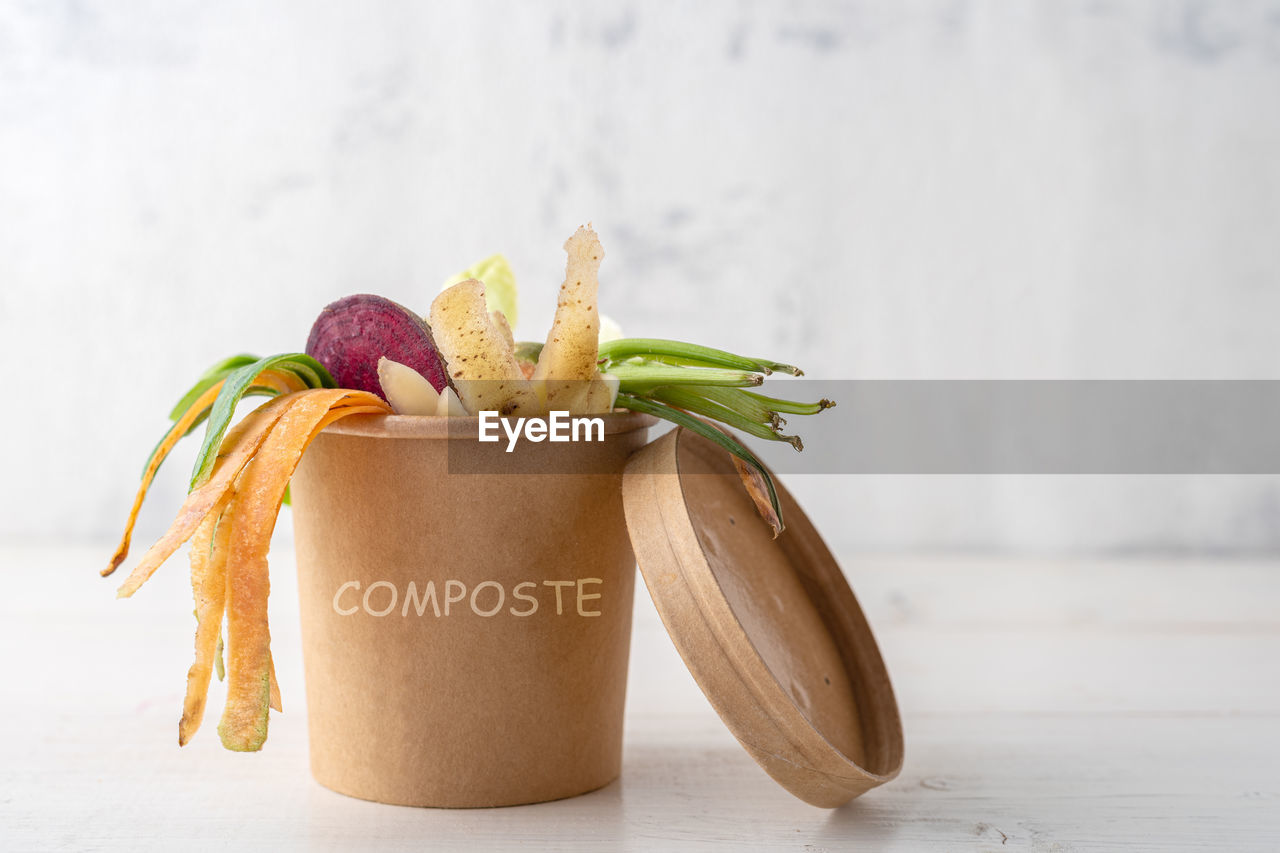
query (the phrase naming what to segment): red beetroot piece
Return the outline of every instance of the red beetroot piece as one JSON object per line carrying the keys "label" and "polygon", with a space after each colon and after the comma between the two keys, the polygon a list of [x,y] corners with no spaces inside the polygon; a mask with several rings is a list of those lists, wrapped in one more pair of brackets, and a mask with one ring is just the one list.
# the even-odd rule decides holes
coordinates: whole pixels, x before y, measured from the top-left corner
{"label": "red beetroot piece", "polygon": [[328,369],[339,387],[368,391],[383,397],[377,369],[378,359],[383,356],[411,367],[429,381],[437,391],[442,391],[448,383],[447,373],[435,345],[429,326],[420,316],[396,302],[377,295],[357,294],[336,301],[325,307],[312,326],[305,351]]}

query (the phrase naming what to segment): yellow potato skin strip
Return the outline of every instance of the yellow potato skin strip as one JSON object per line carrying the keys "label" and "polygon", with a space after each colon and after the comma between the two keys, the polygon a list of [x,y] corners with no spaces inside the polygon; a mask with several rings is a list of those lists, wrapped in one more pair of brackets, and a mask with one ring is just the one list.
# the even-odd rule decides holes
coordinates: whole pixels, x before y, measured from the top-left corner
{"label": "yellow potato skin strip", "polygon": [[609,385],[603,380],[597,372],[588,387],[582,413],[587,414],[607,413],[612,410],[613,392]]}
{"label": "yellow potato skin strip", "polygon": [[430,324],[437,347],[446,364],[450,379],[468,413],[476,414],[482,411],[496,411],[505,416],[519,417],[537,414],[540,409],[539,401],[530,382],[526,379],[514,354],[514,346],[509,327],[497,325],[487,307],[483,282],[470,279],[447,288],[433,300],[430,310]]}
{"label": "yellow potato skin strip", "polygon": [[554,321],[538,360],[533,377],[535,382],[545,382],[546,407],[550,410],[566,410],[576,414],[586,411],[591,382],[597,375],[599,316],[597,301],[599,268],[605,254],[598,238],[590,227],[581,227],[564,244],[568,256],[565,279],[561,286]]}
{"label": "yellow potato skin strip", "polygon": [[[365,392],[337,389],[319,389],[298,393],[298,398],[280,417],[250,463],[241,471],[235,486],[237,506],[231,521],[226,578],[227,640],[226,644],[227,700],[218,730],[224,747],[236,751],[255,751],[261,748],[267,734],[272,679],[267,605],[270,587],[267,556],[279,508],[289,480],[308,444],[326,424],[366,406],[386,414],[391,411],[381,399]],[[330,411],[345,401],[349,406]]]}
{"label": "yellow potato skin strip", "polygon": [[215,656],[220,636],[225,604],[225,571],[230,525],[228,521],[235,509],[234,495],[221,513],[211,513],[205,517],[192,540],[190,557],[191,579],[196,608],[195,660],[188,672],[183,711],[179,724],[179,746],[185,746],[198,729],[203,719]]}
{"label": "yellow potato skin strip", "polygon": [[117,597],[128,597],[135,593],[169,556],[191,537],[202,520],[224,500],[240,472],[257,451],[282,413],[297,401],[304,392],[296,392],[275,399],[250,413],[225,438],[210,478],[205,484],[190,493],[169,529],[147,552],[117,592]]}

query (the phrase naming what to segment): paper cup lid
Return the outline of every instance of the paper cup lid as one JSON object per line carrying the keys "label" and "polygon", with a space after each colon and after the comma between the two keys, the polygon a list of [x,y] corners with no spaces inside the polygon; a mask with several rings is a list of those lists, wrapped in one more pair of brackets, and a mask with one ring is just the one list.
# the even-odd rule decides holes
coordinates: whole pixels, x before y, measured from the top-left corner
{"label": "paper cup lid", "polygon": [[892,687],[872,633],[851,590],[827,547],[790,495],[778,486],[786,529],[777,539],[758,515],[735,470],[731,457],[715,444],[684,429],[673,430],[635,453],[627,465],[622,487],[628,529],[640,569],[656,607],[683,660],[725,724],[756,761],[785,789],[814,806],[835,807],[897,776],[903,761],[902,729]]}

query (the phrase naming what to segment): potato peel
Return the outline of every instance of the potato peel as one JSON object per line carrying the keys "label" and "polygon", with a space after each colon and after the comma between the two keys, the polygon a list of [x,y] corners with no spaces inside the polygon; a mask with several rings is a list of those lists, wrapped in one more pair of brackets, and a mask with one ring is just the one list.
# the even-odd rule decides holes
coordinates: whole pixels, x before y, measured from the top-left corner
{"label": "potato peel", "polygon": [[616,379],[606,378],[597,372],[594,378],[589,383],[582,411],[583,414],[591,414],[606,413],[611,411],[617,395],[618,384]]}
{"label": "potato peel", "polygon": [[545,383],[546,408],[579,413],[585,412],[591,391],[591,380],[596,379],[600,322],[597,301],[599,268],[605,254],[596,233],[588,225],[580,228],[565,243],[564,248],[568,255],[565,279],[561,286],[553,324],[539,357],[533,376],[534,381]]}
{"label": "potato peel", "polygon": [[514,353],[515,345],[515,341],[513,331],[509,322],[505,314],[500,311],[490,311],[490,319],[495,329],[505,342],[506,347]]}
{"label": "potato peel", "polygon": [[509,328],[497,326],[486,305],[483,283],[473,278],[449,287],[433,300],[430,312],[430,323],[439,353],[446,362],[449,377],[466,412],[496,411],[505,416],[525,416],[537,414],[541,408],[533,387],[525,377],[516,358]]}

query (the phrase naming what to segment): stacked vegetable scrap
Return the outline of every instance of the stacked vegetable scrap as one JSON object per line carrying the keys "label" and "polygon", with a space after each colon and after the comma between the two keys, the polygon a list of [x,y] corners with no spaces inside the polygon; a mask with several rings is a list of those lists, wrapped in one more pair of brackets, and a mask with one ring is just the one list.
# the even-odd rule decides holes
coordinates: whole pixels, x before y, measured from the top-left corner
{"label": "stacked vegetable scrap", "polygon": [[[190,541],[191,580],[196,606],[195,660],[189,670],[178,743],[184,746],[200,726],[213,670],[229,684],[219,732],[225,748],[242,751],[259,750],[267,736],[268,708],[281,709],[270,649],[267,615],[269,543],[291,476],[310,441],[334,421],[357,414],[460,417],[495,411],[504,416],[538,415],[557,410],[577,415],[624,409],[656,415],[702,435],[733,454],[747,488],[776,535],[782,528],[781,511],[770,475],[748,448],[720,425],[801,448],[799,437],[783,434],[784,415],[811,415],[834,404],[826,399],[806,405],[749,391],[772,372],[801,375],[796,367],[677,341],[603,337],[597,303],[598,272],[604,253],[595,232],[581,227],[566,243],[567,271],[546,343],[515,342],[511,331],[517,319],[515,280],[499,255],[460,275],[433,300],[427,319],[382,296],[352,295],[326,307],[315,322],[304,353],[232,357],[212,366],[172,409],[171,426],[149,457],[119,545],[103,575],[109,575],[126,559],[137,514],[160,465],[180,439],[206,424],[186,499],[168,531],[147,551],[119,590],[119,597],[131,597],[184,542]],[[254,394],[271,398],[232,425],[239,401]]]}

